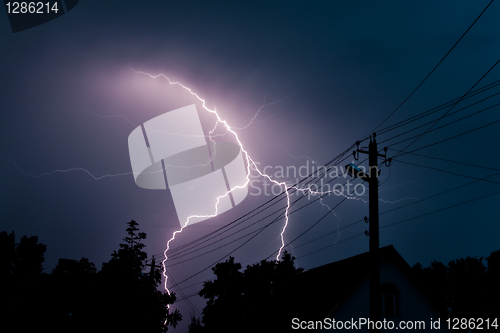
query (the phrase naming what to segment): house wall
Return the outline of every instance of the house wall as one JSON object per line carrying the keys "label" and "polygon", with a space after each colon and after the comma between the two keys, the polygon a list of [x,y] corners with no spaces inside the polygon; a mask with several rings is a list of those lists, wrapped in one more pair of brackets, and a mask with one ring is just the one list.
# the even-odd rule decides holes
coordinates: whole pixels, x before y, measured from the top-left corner
{"label": "house wall", "polygon": [[[395,285],[400,290],[400,318],[386,318],[393,321],[395,326],[394,329],[382,329],[381,332],[392,332],[397,328],[401,321],[423,321],[426,329],[412,330],[422,332],[449,332],[446,328],[446,322],[442,317],[440,320],[441,329],[430,329],[431,321],[439,320],[439,315],[427,300],[412,283],[402,269],[395,263],[383,259],[381,263],[380,270],[381,285],[388,283]],[[335,308],[329,317],[333,320],[346,322],[363,318],[369,319],[369,279],[368,274],[349,295],[346,299],[342,301],[336,307],[333,304],[331,309]],[[366,324],[362,329],[353,329],[353,331],[360,332],[370,332]],[[324,332],[331,332],[331,329],[318,330]],[[342,288],[342,286],[334,286],[338,288]]]}

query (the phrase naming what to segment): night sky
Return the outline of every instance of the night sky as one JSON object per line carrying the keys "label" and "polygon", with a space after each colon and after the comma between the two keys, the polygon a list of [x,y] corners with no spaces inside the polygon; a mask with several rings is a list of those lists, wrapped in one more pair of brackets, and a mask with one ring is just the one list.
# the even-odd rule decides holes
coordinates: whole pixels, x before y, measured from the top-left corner
{"label": "night sky", "polygon": [[[16,237],[36,235],[47,248],[44,270],[49,274],[61,257],[72,259],[88,258],[100,269],[125,236],[126,223],[133,218],[147,235],[147,255],[161,254],[169,237],[181,227],[169,191],[140,189],[134,182],[127,143],[130,132],[145,121],[180,107],[196,104],[205,132],[214,120],[202,107],[200,102],[185,90],[164,80],[134,73],[131,69],[156,75],[162,73],[192,89],[234,127],[245,127],[265,103],[252,124],[246,129],[236,130],[245,149],[262,167],[299,166],[325,163],[371,132],[399,106],[437,64],[484,9],[490,1],[246,1],[108,1],[86,0],[64,15],[45,24],[13,34],[4,8],[0,12],[0,230],[15,231]],[[498,173],[498,123],[415,152],[419,154],[479,166],[483,168],[408,154],[381,168],[379,212],[412,204],[380,216],[380,226],[412,219],[380,230],[380,246],[393,245],[411,266],[420,261],[425,267],[435,260],[445,262],[467,256],[486,256],[499,248],[498,195],[486,196],[499,190],[500,176],[488,178],[424,201],[419,200]],[[500,59],[500,3],[493,3],[444,61],[407,102],[382,125],[381,129],[462,96]],[[368,229],[364,222],[336,231],[368,215],[367,195],[344,203],[288,248],[297,259],[298,266],[307,269],[368,251],[368,237],[362,235],[343,241]],[[237,207],[217,217],[186,228],[171,245],[171,249],[226,225],[272,197],[250,195]],[[424,135],[406,151],[423,147],[499,120],[499,105]],[[256,263],[279,249],[282,221],[271,226],[231,255],[244,265]],[[249,237],[168,269],[178,283],[232,251]],[[379,148],[403,149],[412,141],[396,142],[426,131],[430,124],[386,142],[382,142],[445,114],[449,107],[420,120],[378,136]],[[292,215],[284,238],[291,241],[329,211],[317,202]],[[439,121],[432,130],[500,102],[497,95]],[[224,237],[255,222],[261,214],[219,237],[222,241],[182,259],[208,251],[270,222],[271,218],[230,237]],[[180,285],[185,296],[195,294],[212,274],[209,269]],[[496,86],[455,106],[450,113],[500,92]],[[474,89],[485,86],[499,80],[500,66],[494,68]],[[178,331],[186,330],[191,309],[184,301],[175,304],[185,317]],[[418,218],[412,218],[477,198],[478,200]],[[192,303],[200,313],[205,300],[191,296]],[[331,195],[324,200],[331,208],[343,198]],[[332,234],[298,248],[298,246],[328,233]],[[284,207],[284,200],[263,214]],[[401,163],[405,162],[432,167],[446,172]],[[297,203],[297,208],[310,201],[307,197]],[[338,241],[336,246],[308,255]],[[341,166],[353,161],[349,157]]]}

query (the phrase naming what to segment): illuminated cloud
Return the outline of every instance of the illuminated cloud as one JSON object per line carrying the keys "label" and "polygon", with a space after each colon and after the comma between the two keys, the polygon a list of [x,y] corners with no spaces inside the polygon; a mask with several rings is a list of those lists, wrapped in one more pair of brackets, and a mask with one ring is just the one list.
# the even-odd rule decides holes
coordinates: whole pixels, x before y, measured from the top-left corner
{"label": "illuminated cloud", "polygon": [[[134,129],[129,136],[128,143],[132,169],[137,186],[147,189],[170,189],[178,217],[181,224],[186,221],[191,224],[203,221],[214,216],[216,206],[218,215],[234,207],[243,201],[249,192],[247,186],[238,186],[247,182],[247,175],[240,145],[228,142],[216,142],[204,135],[195,105],[190,105],[185,107],[165,113],[148,121]],[[228,195],[224,196],[230,189],[234,188]]]}

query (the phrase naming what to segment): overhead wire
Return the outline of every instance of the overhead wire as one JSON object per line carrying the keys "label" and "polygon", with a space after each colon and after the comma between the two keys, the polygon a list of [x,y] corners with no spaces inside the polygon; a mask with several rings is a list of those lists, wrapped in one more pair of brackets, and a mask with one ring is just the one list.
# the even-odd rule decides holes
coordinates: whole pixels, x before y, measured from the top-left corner
{"label": "overhead wire", "polygon": [[392,226],[410,221],[419,218],[423,217],[440,212],[446,210],[453,208],[472,202],[499,194],[500,194],[500,190],[492,193],[479,197],[462,202],[446,207],[438,209],[428,213],[423,214],[413,217],[409,218],[396,222],[385,225],[379,227],[379,229],[383,229]]}
{"label": "overhead wire", "polygon": [[[246,244],[253,239],[273,223],[276,221],[274,220],[270,222],[270,223],[263,227],[251,237],[247,240],[231,251],[218,260],[186,278],[170,287],[172,288],[183,283],[196,276],[200,274],[206,270],[210,268],[228,256],[235,252]],[[344,151],[344,153],[351,149],[354,145]]]}
{"label": "overhead wire", "polygon": [[491,66],[488,70],[464,95],[456,102],[438,119],[422,133],[413,141],[404,148],[401,150],[405,151],[407,149],[417,141],[424,135],[427,133],[431,132],[431,129],[442,119],[459,103],[461,102],[466,95],[474,89],[476,85],[477,85],[495,68],[500,61],[500,59],[498,59],[493,66]]}
{"label": "overhead wire", "polygon": [[[460,133],[451,137],[432,143],[423,147],[417,148],[409,152],[405,152],[403,155],[429,147],[461,136],[478,130],[492,125],[496,123],[500,122],[498,119],[497,121],[487,124],[478,127],[468,131]],[[214,263],[206,267],[200,271],[183,280],[175,285],[179,285],[195,276],[196,276],[214,265],[233,253],[246,244],[269,226],[271,224],[268,224],[257,232],[256,234],[225,256],[218,260]],[[288,243],[285,247],[287,246],[297,239],[297,238]],[[345,201],[345,199],[341,202]],[[277,251],[273,252],[276,253]]]}
{"label": "overhead wire", "polygon": [[[246,217],[257,210],[262,208],[262,210],[251,216],[246,219],[245,221],[271,207],[273,204],[267,207],[263,207],[280,197],[281,197],[280,201],[287,197],[283,195],[287,192],[283,190],[283,192],[279,194],[268,200],[252,210],[229,223],[207,234],[187,243],[170,250],[170,253],[174,253],[192,245],[198,243],[204,239],[213,235],[220,231],[228,228],[231,229],[233,224]],[[355,146],[353,145],[341,153],[319,168],[322,168],[328,166],[336,160],[342,158],[344,154]],[[292,189],[309,178],[317,172],[314,172],[299,181],[294,185],[290,186],[287,190]],[[165,254],[163,252],[153,255],[156,256],[162,256]],[[326,168],[326,172],[330,171],[331,166],[330,168]],[[318,174],[315,178],[319,176],[325,176]],[[337,163],[339,163],[346,159],[344,159]],[[216,236],[221,234],[219,232]]]}
{"label": "overhead wire", "polygon": [[[437,64],[427,75],[417,86],[403,101],[397,108],[378,125],[372,132],[373,133],[397,112],[409,99],[423,84],[432,74],[446,58],[459,43],[476,23],[479,19],[485,12],[493,2],[495,0],[491,0],[488,4],[483,10],[476,18],[473,22],[455,43]],[[370,136],[368,135],[363,141],[367,139]]]}
{"label": "overhead wire", "polygon": [[[248,228],[262,221],[275,214],[285,210],[288,207],[283,207],[278,209],[270,214],[256,221],[251,224],[232,233],[225,238],[227,238],[238,233],[243,231]],[[289,211],[288,216],[289,216],[321,199],[330,193],[327,192],[322,194],[317,194],[318,198],[317,198],[298,208],[292,211]],[[211,243],[200,248],[185,254],[179,255],[172,258],[174,260],[181,257],[198,251],[202,249],[210,246],[222,240],[218,240]],[[293,205],[300,200],[308,195],[304,193],[299,198],[295,200],[292,204]],[[252,231],[242,237],[247,236],[258,231],[259,229]],[[333,178],[323,185],[328,184],[338,178]],[[278,221],[285,218],[285,216],[279,216],[276,221]],[[345,182],[342,186],[346,184]],[[240,239],[242,238],[237,238]]]}
{"label": "overhead wire", "polygon": [[[223,247],[231,244],[254,233],[259,232],[266,228],[270,225],[284,218],[283,211],[280,216],[276,217],[271,223],[265,226],[258,229],[252,231],[238,238],[231,241],[211,250],[207,251],[195,256],[177,263],[172,264],[167,267],[170,267],[184,263],[190,260],[200,257],[204,255],[212,252]],[[318,194],[318,198],[317,198],[298,208],[292,211],[289,211],[288,216],[289,216],[321,199],[329,194],[329,191],[322,194]],[[248,228],[259,222],[263,221],[270,216],[275,214],[280,211],[286,208],[281,208],[276,211],[244,228],[232,233],[225,238],[227,238]],[[190,254],[197,251],[221,241],[225,239],[221,239],[194,251],[192,251],[188,254]],[[305,192],[304,194],[293,202],[289,207],[291,207],[306,196]],[[325,185],[338,178],[333,178],[324,185]],[[171,260],[179,259],[182,256],[177,256]],[[348,198],[345,196],[344,200]],[[345,183],[341,186],[343,186],[347,183]]]}
{"label": "overhead wire", "polygon": [[[401,107],[420,87],[437,68],[458,44],[479,19],[487,9],[493,2],[495,0],[492,0],[484,9],[459,39],[438,63],[422,81],[398,107],[376,127],[374,131],[382,125],[398,111]],[[228,256],[246,244],[271,224],[274,220],[272,222],[259,230],[256,234],[225,256],[211,265],[185,279],[171,287],[172,288],[188,280],[214,265],[224,258]],[[341,203],[345,201],[348,198],[346,197],[319,220],[300,235],[286,245],[285,247],[292,243],[302,235],[309,231],[329,214]],[[473,130],[462,133],[458,135],[424,147],[419,148],[410,152],[410,153],[451,139],[491,125],[490,123],[489,125],[482,126]],[[416,140],[409,144],[404,150],[410,146],[425,134],[429,132],[435,124],[445,116],[451,109],[448,110],[448,111],[423,133],[418,136]],[[496,66],[497,62],[475,85],[452,106],[452,108],[467,96],[478,83]],[[234,223],[240,219],[250,214],[256,210],[264,206],[268,203],[276,199],[278,195],[260,206],[230,223]],[[195,240],[188,244],[182,245],[185,247],[192,245],[207,237],[208,235]],[[227,227],[227,225],[213,232],[212,234]],[[183,250],[180,246],[177,251]],[[352,149],[352,146],[345,151]],[[290,187],[285,190],[289,191]],[[363,141],[367,139],[368,135]]]}
{"label": "overhead wire", "polygon": [[[482,178],[479,178],[471,182],[449,189],[432,195],[421,199],[419,199],[407,204],[381,212],[380,212],[379,216],[413,205],[417,204],[422,202],[451,192],[465,187],[487,179],[495,176],[500,174],[500,169],[499,172],[493,174]],[[320,239],[345,229],[353,226],[364,221],[364,219],[360,219],[352,223],[344,226],[335,231],[330,232],[319,237],[302,244],[296,246],[293,248],[298,248]]]}
{"label": "overhead wire", "polygon": [[[382,212],[378,215],[382,215],[423,202],[434,198],[463,188],[476,183],[480,181],[500,174],[500,170],[497,172],[488,176],[472,181],[438,193],[429,196],[412,202],[401,206],[399,206]],[[315,242],[332,234],[336,233],[340,231],[358,224],[364,221],[364,219],[360,219],[352,223],[346,225],[336,230],[322,235],[318,237],[301,244],[294,246],[294,249],[296,249]],[[302,256],[296,257],[299,259],[326,249],[334,246],[356,237],[365,234],[362,232],[354,235],[330,245],[324,247],[314,251]],[[184,289],[197,285],[204,283],[199,281],[198,283],[183,288],[186,288]],[[266,258],[268,258],[272,256],[277,252],[275,252],[270,255]]]}
{"label": "overhead wire", "polygon": [[[415,156],[422,157],[437,160],[444,161],[457,164],[473,167],[479,168],[487,170],[500,171],[500,169],[496,168],[488,167],[481,165],[474,164],[457,161],[452,160],[444,158],[437,157],[414,153],[406,153]],[[391,148],[387,149],[392,150],[397,152],[401,152],[403,151]]]}
{"label": "overhead wire", "polygon": [[[464,205],[468,203],[480,200],[489,197],[500,194],[500,190],[483,196],[472,199],[456,204],[446,207],[442,208],[423,214],[402,220],[392,223],[385,225],[379,227],[379,230],[396,225],[411,221],[416,219],[434,214],[443,211]],[[340,241],[336,243],[328,245],[319,249],[313,251],[304,255],[298,257],[295,259],[300,259],[305,257],[327,249],[336,246],[336,245],[360,236],[364,234],[363,232],[356,234]]]}
{"label": "overhead wire", "polygon": [[[185,300],[189,307],[197,314],[201,317],[201,314],[188,298],[190,297],[186,297],[182,289],[179,289],[178,291],[181,295],[183,298],[177,301],[184,300]],[[171,274],[167,272],[168,275],[171,280],[175,283],[175,281]]]}
{"label": "overhead wire", "polygon": [[[214,231],[196,239],[186,244],[184,244],[171,250],[171,253],[174,253],[194,244],[199,242],[204,239],[213,235],[222,230],[227,229],[238,221],[254,212],[259,209],[262,210],[250,217],[252,217],[260,213],[269,208],[274,204],[264,207],[264,206],[280,197],[281,197],[280,201],[286,198],[284,194],[288,191],[295,191],[297,186],[313,176],[317,172],[313,172],[307,176],[303,178],[295,184],[290,186],[286,190],[274,197],[268,200],[256,208],[238,218]],[[337,160],[343,157],[346,153],[348,151],[354,147],[354,144],[341,153],[319,168],[326,168],[325,174],[332,167],[328,166],[333,163]],[[317,174],[311,181],[313,181],[316,177],[325,176]]]}
{"label": "overhead wire", "polygon": [[[212,245],[225,239],[220,239],[215,241],[196,250],[187,253],[185,252],[196,247],[209,240],[214,238],[220,234],[218,234],[206,239],[202,242],[189,247],[183,249],[185,253],[178,255],[171,255],[170,259],[174,260],[182,256],[195,252]],[[256,221],[249,225],[230,234],[226,238],[231,236],[244,230],[256,224],[277,213],[286,209],[286,207],[283,207]],[[324,169],[324,173],[317,177],[317,179],[314,184],[320,181],[331,169]],[[305,190],[301,190],[303,194],[296,201],[300,200],[301,198],[305,196],[308,191],[304,189]],[[288,216],[305,207],[303,206],[291,212],[289,212]],[[328,184],[339,177],[338,177],[334,177],[321,186]],[[257,214],[255,214],[243,221],[238,222],[234,227],[244,222]],[[314,200],[304,206],[306,206],[316,201],[321,199],[321,196]],[[337,162],[340,163],[346,159],[347,157]],[[279,220],[285,218],[283,217],[277,219]],[[292,190],[299,191],[296,188]],[[257,232],[257,230],[251,232],[252,233]],[[230,228],[225,231],[227,231],[232,228]],[[294,202],[292,205],[296,203]],[[242,237],[238,238],[241,239]]]}
{"label": "overhead wire", "polygon": [[[437,129],[442,128],[462,120],[489,110],[494,107],[500,105],[500,103],[495,104],[477,111],[450,122],[437,128],[433,130],[429,130],[428,132],[431,132]],[[393,136],[378,143],[381,144],[411,132],[416,130],[420,128],[435,122],[440,119],[436,119],[412,128],[400,133]],[[448,117],[473,106],[488,99],[500,94],[500,92],[489,96],[481,100],[467,106],[443,117],[443,118]],[[410,140],[416,137],[422,136],[422,134],[419,134],[404,140],[398,142],[394,145]],[[378,133],[379,137],[382,134]],[[403,151],[405,150],[400,150]]]}
{"label": "overhead wire", "polygon": [[[435,107],[423,112],[400,121],[394,124],[377,131],[378,135],[384,134],[391,131],[431,115],[451,105],[460,99],[459,97]],[[466,100],[498,86],[500,83],[500,79],[495,81],[469,93],[462,100]],[[480,102],[497,95],[499,93],[495,93],[484,99],[479,101]],[[457,112],[456,110],[453,114]]]}
{"label": "overhead wire", "polygon": [[[336,208],[346,200],[353,194],[356,193],[354,189],[348,196],[344,197],[344,199],[332,208],[318,220],[304,231],[296,237],[291,241],[287,243],[284,247],[285,248],[290,245],[298,239],[303,236],[313,228],[317,225]],[[265,258],[265,260],[269,259],[270,257],[274,255],[278,251],[276,251],[272,253],[272,254]]]}
{"label": "overhead wire", "polygon": [[460,137],[485,128],[496,124],[500,122],[500,120],[497,120],[483,125],[464,132],[462,132],[458,134],[429,144],[412,150],[408,152],[405,151],[397,155],[397,157],[404,156],[402,155],[410,154],[423,149],[440,144],[447,141]]}
{"label": "overhead wire", "polygon": [[444,170],[434,167],[427,166],[408,162],[397,159],[392,160],[394,161],[405,164],[419,167],[438,171],[449,174],[466,178],[474,179],[492,183],[499,184],[500,184],[500,182],[491,180],[484,179],[468,175],[465,175],[447,170]]}
{"label": "overhead wire", "polygon": [[[463,177],[475,179],[475,181],[463,185],[452,189],[453,190],[461,188],[479,181],[485,181],[500,184],[500,182],[499,182],[494,181],[486,179],[492,176],[494,176],[493,175],[486,177],[481,178],[465,175],[464,175],[446,170],[431,167],[423,166],[415,164],[402,161],[398,159],[394,160],[403,163],[410,164],[422,167],[424,167],[444,172]],[[450,138],[433,143],[427,146],[429,146],[450,140],[452,138],[466,134],[481,128],[483,128],[487,125],[483,125],[475,129],[462,133],[461,133]],[[380,214],[379,215],[405,207],[406,207],[412,204],[417,203],[415,202],[384,212]],[[452,191],[448,190],[439,194],[437,194],[427,198],[426,199],[437,196],[438,195],[446,193]],[[344,227],[345,228],[361,222],[363,220],[359,220],[352,224]],[[349,238],[350,239],[351,239],[358,236],[362,234],[363,233],[356,235],[355,235]],[[319,250],[318,251],[322,250],[330,247],[333,246],[333,245],[330,245],[326,247]],[[500,171],[500,169],[489,168],[487,169],[492,169],[498,171]],[[315,240],[325,237],[325,235],[319,237]],[[301,245],[300,246],[310,243],[312,240]],[[429,215],[429,214],[433,213],[432,211],[431,213],[422,215],[423,216]],[[496,173],[495,175],[500,174],[500,172]],[[272,254],[266,258],[267,259],[271,256],[272,256]],[[448,161],[454,162],[456,161],[449,160]],[[420,151],[421,148],[416,149]],[[438,210],[434,212],[437,212],[442,210]],[[318,252],[314,251],[316,252],[310,253],[311,254]],[[476,165],[471,165],[474,166],[479,167]],[[421,202],[421,200],[420,200],[416,202]],[[451,207],[455,207],[457,205],[455,205]],[[336,244],[339,242],[334,243]],[[444,208],[447,209],[449,208]]]}

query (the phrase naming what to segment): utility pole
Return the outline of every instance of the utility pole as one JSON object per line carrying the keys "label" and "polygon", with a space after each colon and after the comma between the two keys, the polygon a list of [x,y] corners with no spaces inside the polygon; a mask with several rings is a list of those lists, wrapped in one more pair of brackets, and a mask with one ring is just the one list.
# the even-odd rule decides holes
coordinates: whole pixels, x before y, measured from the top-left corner
{"label": "utility pole", "polygon": [[[387,148],[384,148],[385,154],[383,155],[378,153],[376,138],[376,133],[373,133],[370,140],[368,151],[359,149],[359,142],[357,142],[357,149],[352,153],[357,161],[360,155],[356,156],[356,152],[361,153],[368,154],[369,158],[369,165],[368,174],[359,171],[358,167],[356,171],[352,165],[350,169],[353,176],[367,181],[369,185],[369,220],[369,230],[367,234],[369,237],[369,255],[370,259],[369,268],[369,308],[370,320],[374,322],[380,321],[382,313],[381,309],[380,288],[380,269],[379,246],[379,223],[378,200],[378,178],[379,174],[378,167],[378,157],[382,157],[385,159],[384,163],[389,166],[391,159],[387,160],[386,155]],[[373,328],[369,332],[379,332],[380,330]]]}
{"label": "utility pole", "polygon": [[157,268],[163,267],[160,265],[155,265],[155,260],[154,255],[151,260],[151,264],[146,264],[146,266],[150,266],[151,267],[149,275],[150,279],[154,282],[154,278],[155,268],[159,267]]}
{"label": "utility pole", "polygon": [[[379,224],[378,201],[378,156],[377,145],[374,132],[372,139],[369,144],[369,229],[369,242],[370,264],[370,293],[369,297],[370,317],[371,321],[379,321],[381,317],[380,285],[380,270],[379,247]],[[378,332],[379,330],[374,329],[373,331]]]}

